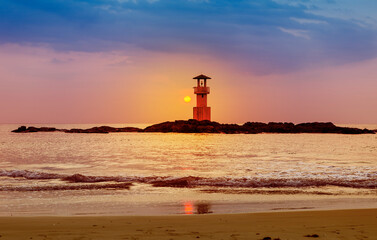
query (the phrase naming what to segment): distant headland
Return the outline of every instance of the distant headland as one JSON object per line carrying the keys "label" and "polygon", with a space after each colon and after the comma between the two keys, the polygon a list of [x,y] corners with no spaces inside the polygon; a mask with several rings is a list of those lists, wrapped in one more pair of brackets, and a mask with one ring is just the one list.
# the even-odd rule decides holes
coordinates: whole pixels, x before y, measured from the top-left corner
{"label": "distant headland", "polygon": [[330,122],[314,122],[297,124],[285,122],[272,122],[268,123],[254,122],[248,122],[242,125],[234,124],[222,124],[217,122],[206,120],[200,121],[191,119],[189,120],[179,120],[172,122],[165,122],[149,126],[143,129],[132,127],[116,128],[108,126],[103,126],[86,129],[59,129],[51,127],[31,127],[22,126],[12,131],[16,133],[47,132],[83,133],[100,133],[123,132],[156,132],[167,133],[171,132],[176,133],[202,133],[245,134],[272,133],[325,133],[348,134],[375,134],[377,130],[364,129],[344,127],[339,127]]}

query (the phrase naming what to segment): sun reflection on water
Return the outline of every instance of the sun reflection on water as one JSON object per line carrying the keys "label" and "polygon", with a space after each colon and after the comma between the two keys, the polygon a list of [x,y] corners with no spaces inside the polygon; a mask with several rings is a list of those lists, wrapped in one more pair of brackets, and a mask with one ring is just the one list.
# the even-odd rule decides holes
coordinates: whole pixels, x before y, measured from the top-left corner
{"label": "sun reflection on water", "polygon": [[190,201],[186,201],[188,202],[184,202],[184,214],[189,215],[193,214],[193,203]]}

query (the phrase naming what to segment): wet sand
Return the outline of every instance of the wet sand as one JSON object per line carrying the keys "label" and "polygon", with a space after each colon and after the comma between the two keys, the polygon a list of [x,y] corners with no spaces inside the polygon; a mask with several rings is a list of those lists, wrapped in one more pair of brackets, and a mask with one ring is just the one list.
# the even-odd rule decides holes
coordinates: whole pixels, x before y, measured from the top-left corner
{"label": "wet sand", "polygon": [[120,239],[250,239],[285,239],[377,239],[377,209],[360,209],[358,210],[306,211],[288,212],[252,213],[243,214],[195,215],[180,216],[176,215],[164,216],[131,216],[107,217],[103,216],[67,217],[0,217],[0,239]]}

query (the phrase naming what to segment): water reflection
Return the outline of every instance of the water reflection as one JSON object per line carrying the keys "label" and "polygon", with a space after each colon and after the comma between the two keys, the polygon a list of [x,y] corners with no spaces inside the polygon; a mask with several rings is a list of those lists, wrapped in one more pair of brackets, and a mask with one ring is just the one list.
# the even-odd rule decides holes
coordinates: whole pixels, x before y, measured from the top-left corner
{"label": "water reflection", "polygon": [[184,214],[188,215],[195,214],[208,214],[213,212],[209,209],[211,209],[211,205],[209,202],[203,201],[195,202],[194,205],[192,201],[187,201],[183,203],[184,209]]}
{"label": "water reflection", "polygon": [[184,202],[184,213],[187,215],[193,214],[193,205],[191,201],[187,201],[189,202]]}
{"label": "water reflection", "polygon": [[208,202],[197,202],[195,205],[197,215],[198,214],[205,214],[212,213],[212,211],[210,211],[211,207],[211,204]]}

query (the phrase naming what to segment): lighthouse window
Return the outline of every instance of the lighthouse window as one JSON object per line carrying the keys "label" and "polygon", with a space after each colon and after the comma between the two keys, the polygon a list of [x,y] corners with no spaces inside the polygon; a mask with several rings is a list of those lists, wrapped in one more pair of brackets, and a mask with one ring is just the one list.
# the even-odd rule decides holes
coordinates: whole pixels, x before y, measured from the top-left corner
{"label": "lighthouse window", "polygon": [[204,81],[205,80],[201,79],[199,85],[201,86],[199,87],[204,87]]}

